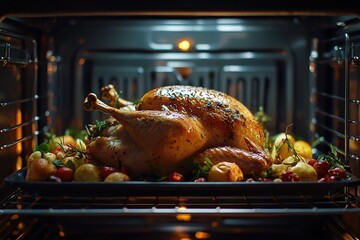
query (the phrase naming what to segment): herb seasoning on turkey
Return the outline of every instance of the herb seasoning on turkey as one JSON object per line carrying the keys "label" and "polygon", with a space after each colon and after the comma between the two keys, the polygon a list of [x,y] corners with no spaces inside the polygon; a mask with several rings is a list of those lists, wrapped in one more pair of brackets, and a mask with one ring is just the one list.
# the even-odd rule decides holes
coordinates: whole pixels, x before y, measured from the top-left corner
{"label": "herb seasoning on turkey", "polygon": [[[242,104],[234,98],[221,92],[200,87],[184,86],[166,86],[149,91],[141,98],[135,109],[129,107],[128,101],[112,101],[117,103],[124,102],[126,107],[118,109],[107,105],[99,100],[95,94],[89,94],[84,103],[84,108],[89,111],[94,109],[102,111],[117,120],[119,124],[112,126],[110,131],[105,131],[97,137],[90,140],[87,146],[88,152],[92,158],[106,165],[119,167],[119,163],[129,170],[129,174],[134,178],[148,176],[154,168],[164,176],[174,171],[179,171],[186,174],[191,171],[194,160],[209,157],[213,162],[224,161],[236,163],[245,174],[259,173],[266,170],[272,163],[271,157],[265,147],[265,138],[263,129],[255,119],[252,113]],[[117,94],[113,95],[118,98]]]}

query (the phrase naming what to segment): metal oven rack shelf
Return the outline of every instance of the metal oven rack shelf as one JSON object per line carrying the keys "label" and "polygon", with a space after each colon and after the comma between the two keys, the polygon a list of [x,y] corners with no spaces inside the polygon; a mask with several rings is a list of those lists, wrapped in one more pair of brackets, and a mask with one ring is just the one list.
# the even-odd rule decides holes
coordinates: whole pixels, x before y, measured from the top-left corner
{"label": "metal oven rack shelf", "polygon": [[[211,239],[216,239],[220,236],[224,239],[230,239],[236,234],[242,233],[246,236],[263,236],[270,234],[280,239],[288,237],[296,232],[302,237],[323,239],[324,236],[333,238],[346,234],[356,239],[358,233],[354,232],[343,225],[343,218],[360,216],[360,202],[358,194],[357,184],[345,188],[334,188],[329,184],[318,189],[318,183],[293,186],[286,184],[279,185],[271,183],[255,183],[253,188],[249,187],[249,182],[245,187],[229,185],[227,190],[222,188],[227,185],[188,183],[144,183],[131,183],[127,186],[119,185],[106,185],[102,188],[95,184],[77,185],[78,193],[70,189],[67,195],[63,187],[57,191],[54,184],[54,191],[40,187],[40,192],[23,189],[7,188],[10,192],[1,204],[0,217],[0,234],[7,227],[14,228],[5,232],[9,234],[19,233],[30,236],[38,236],[33,232],[42,228],[54,237],[45,239],[71,239],[84,237],[84,230],[86,238],[79,239],[96,239],[100,236],[108,236],[111,231],[111,237],[118,236],[132,236],[136,239],[141,239],[145,236],[149,239],[168,239],[176,235],[175,239],[180,239],[180,235],[193,236],[200,233],[205,234]],[[9,235],[1,239],[14,239]],[[152,236],[147,236],[151,232],[157,233]]]}

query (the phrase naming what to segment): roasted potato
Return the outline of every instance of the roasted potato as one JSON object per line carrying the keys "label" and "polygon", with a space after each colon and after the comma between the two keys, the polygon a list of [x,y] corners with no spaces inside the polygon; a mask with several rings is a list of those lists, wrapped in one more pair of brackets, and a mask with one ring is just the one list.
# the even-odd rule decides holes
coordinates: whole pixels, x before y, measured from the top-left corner
{"label": "roasted potato", "polygon": [[235,182],[243,180],[244,176],[242,171],[238,165],[234,163],[230,162],[221,162],[217,164],[211,167],[211,168],[208,175],[208,181],[221,182]]}
{"label": "roasted potato", "polygon": [[129,176],[123,173],[119,172],[114,172],[110,174],[105,178],[104,182],[121,182],[128,181],[130,180]]}
{"label": "roasted potato", "polygon": [[84,164],[82,165],[76,169],[74,176],[74,180],[76,181],[85,182],[98,182],[102,180],[100,175],[100,171],[98,167],[92,164]]}

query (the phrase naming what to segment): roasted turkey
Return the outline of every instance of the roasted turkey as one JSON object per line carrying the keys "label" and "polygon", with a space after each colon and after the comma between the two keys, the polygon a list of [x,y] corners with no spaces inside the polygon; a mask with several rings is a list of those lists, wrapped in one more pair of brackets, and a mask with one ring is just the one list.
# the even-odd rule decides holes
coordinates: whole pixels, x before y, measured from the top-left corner
{"label": "roasted turkey", "polygon": [[[134,178],[150,175],[155,172],[164,176],[174,171],[179,171],[185,173],[190,171],[194,160],[202,162],[206,156],[214,163],[225,161],[236,162],[245,174],[257,174],[265,170],[271,165],[272,161],[269,153],[264,149],[265,139],[263,130],[249,110],[240,102],[224,93],[205,88],[189,86],[167,86],[154,89],[146,93],[140,100],[138,104],[134,105],[121,99],[111,86],[103,88],[103,96],[112,103],[116,102],[118,106],[112,107],[99,100],[96,95],[92,93],[88,95],[84,102],[84,108],[88,111],[95,109],[106,113],[113,118],[112,124],[98,136],[89,140],[87,147],[90,157],[103,164],[117,167],[120,165],[128,169],[130,175]],[[136,106],[132,111],[131,106]]]}

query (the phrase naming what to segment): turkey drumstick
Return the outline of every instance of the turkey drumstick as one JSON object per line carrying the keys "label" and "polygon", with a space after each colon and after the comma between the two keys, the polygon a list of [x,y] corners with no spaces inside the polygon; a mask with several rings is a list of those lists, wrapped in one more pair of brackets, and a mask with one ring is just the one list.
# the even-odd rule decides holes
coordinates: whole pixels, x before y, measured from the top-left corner
{"label": "turkey drumstick", "polygon": [[198,151],[205,148],[206,138],[202,135],[204,131],[201,123],[188,116],[177,112],[152,110],[136,111],[112,108],[97,98],[96,94],[90,93],[84,102],[84,107],[86,111],[98,110],[112,116],[120,123],[127,132],[133,142],[143,151],[147,153],[150,158],[150,163],[152,167],[162,172],[164,167],[168,167],[169,169],[173,169],[180,164],[181,165],[191,156]]}
{"label": "turkey drumstick", "polygon": [[119,108],[129,106],[133,106],[133,102],[128,101],[120,97],[120,96],[113,85],[111,84],[110,84],[101,88],[101,94],[102,99],[107,100],[109,100],[110,106],[114,107],[115,108]]}

